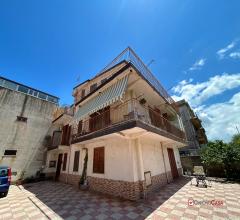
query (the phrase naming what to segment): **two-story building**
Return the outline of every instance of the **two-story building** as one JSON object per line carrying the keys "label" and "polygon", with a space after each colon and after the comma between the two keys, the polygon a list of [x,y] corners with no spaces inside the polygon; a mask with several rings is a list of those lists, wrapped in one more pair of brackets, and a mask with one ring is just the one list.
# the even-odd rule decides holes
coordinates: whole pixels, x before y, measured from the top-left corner
{"label": "two-story building", "polygon": [[168,183],[182,174],[182,169],[178,149],[185,145],[185,135],[182,123],[174,101],[150,71],[131,48],[127,48],[95,77],[76,86],[73,90],[74,104],[71,108],[74,112],[73,116],[63,113],[52,122],[55,127],[53,134],[54,146],[48,150],[46,172],[61,181],[75,185],[82,184],[87,184],[91,190],[135,200],[143,196],[148,192],[156,189]]}

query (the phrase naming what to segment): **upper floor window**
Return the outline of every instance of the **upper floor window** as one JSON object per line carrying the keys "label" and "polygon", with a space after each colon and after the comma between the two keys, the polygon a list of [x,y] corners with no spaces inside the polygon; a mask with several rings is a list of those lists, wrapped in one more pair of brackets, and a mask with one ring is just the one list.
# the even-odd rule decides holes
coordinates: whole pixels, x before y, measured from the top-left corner
{"label": "upper floor window", "polygon": [[61,144],[64,145],[70,145],[71,128],[71,126],[67,125],[65,125],[62,130],[62,139]]}
{"label": "upper floor window", "polygon": [[81,133],[82,131],[83,125],[83,121],[81,121],[83,120],[79,121],[78,126],[78,133]]}
{"label": "upper floor window", "polygon": [[101,80],[101,84],[102,84],[107,81],[107,78],[105,78]]}
{"label": "upper floor window", "polygon": [[94,91],[97,87],[97,83],[93,84],[90,86],[90,92]]}
{"label": "upper floor window", "polygon": [[52,147],[58,147],[56,146],[60,145],[61,141],[61,137],[62,135],[61,131],[54,131],[52,137]]}
{"label": "upper floor window", "polygon": [[85,97],[85,90],[84,88],[81,92],[81,98]]}
{"label": "upper floor window", "polygon": [[93,173],[99,173],[103,174],[104,172],[104,147],[96,147],[98,148],[94,148],[94,152],[93,165]]}
{"label": "upper floor window", "polygon": [[5,81],[4,86],[10,89],[15,90],[16,90],[17,86],[18,85],[14,83],[9,81]]}
{"label": "upper floor window", "polygon": [[17,121],[27,122],[27,117],[19,116],[17,116]]}
{"label": "upper floor window", "polygon": [[38,97],[42,99],[46,99],[47,97],[47,95],[42,93],[39,93]]}
{"label": "upper floor window", "polygon": [[25,93],[29,93],[28,92],[29,89],[27,87],[20,85],[19,84],[18,91]]}

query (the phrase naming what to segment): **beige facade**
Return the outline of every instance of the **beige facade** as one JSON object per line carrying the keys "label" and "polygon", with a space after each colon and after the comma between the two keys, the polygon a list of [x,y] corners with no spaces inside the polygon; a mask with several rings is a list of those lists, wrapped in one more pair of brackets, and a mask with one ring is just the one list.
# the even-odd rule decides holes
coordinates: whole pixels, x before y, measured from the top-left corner
{"label": "beige facade", "polygon": [[[185,138],[183,126],[179,115],[170,96],[165,91],[143,63],[137,65],[131,62],[124,60],[114,65],[112,64],[102,72],[92,79],[81,84],[74,88],[73,94],[75,99],[74,108],[75,112],[73,118],[63,123],[69,123],[72,133],[70,146],[64,146],[60,145],[55,148],[48,151],[47,161],[45,170],[49,175],[58,173],[57,177],[61,181],[78,186],[82,174],[84,169],[84,161],[86,153],[89,158],[86,164],[86,179],[85,184],[92,190],[134,200],[146,196],[148,192],[155,190],[182,174],[182,170],[178,149],[184,146],[185,142]],[[50,168],[51,161],[55,161],[55,167]],[[79,158],[77,152],[80,152]]]}

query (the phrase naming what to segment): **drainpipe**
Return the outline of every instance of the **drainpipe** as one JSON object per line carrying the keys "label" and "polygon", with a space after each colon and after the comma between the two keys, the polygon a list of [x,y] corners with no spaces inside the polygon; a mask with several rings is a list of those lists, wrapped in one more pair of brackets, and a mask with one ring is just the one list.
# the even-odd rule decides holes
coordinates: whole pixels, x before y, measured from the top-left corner
{"label": "drainpipe", "polygon": [[162,142],[160,142],[161,147],[162,151],[163,158],[164,168],[165,174],[167,181],[168,184],[169,182],[168,177],[166,169],[165,158],[163,148]]}

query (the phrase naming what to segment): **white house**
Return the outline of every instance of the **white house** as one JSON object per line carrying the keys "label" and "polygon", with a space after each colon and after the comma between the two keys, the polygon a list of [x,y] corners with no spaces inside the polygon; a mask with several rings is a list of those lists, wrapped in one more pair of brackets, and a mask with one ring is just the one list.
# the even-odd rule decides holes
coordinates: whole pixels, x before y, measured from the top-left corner
{"label": "white house", "polygon": [[[174,101],[132,49],[127,48],[95,77],[82,83],[74,88],[73,93],[75,100],[73,107],[74,116],[64,113],[54,120],[53,125],[56,129],[53,135],[54,146],[49,149],[47,157],[46,172],[61,181],[78,186],[79,182],[88,184],[90,190],[101,192],[133,200],[144,197],[147,192],[152,191],[170,182],[182,174],[182,170],[178,148],[185,146],[185,133]],[[81,176],[86,177],[80,180]]]}

